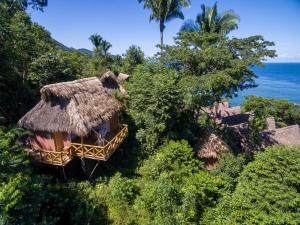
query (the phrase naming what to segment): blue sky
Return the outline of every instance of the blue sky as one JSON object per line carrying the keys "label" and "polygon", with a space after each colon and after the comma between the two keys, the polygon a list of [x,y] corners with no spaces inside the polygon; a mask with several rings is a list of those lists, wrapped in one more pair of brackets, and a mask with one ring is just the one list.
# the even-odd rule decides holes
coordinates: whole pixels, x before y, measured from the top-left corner
{"label": "blue sky", "polygon": [[[142,4],[138,4],[137,0],[48,0],[49,4],[44,10],[44,12],[29,10],[32,20],[43,26],[51,33],[52,37],[69,47],[93,49],[88,37],[96,32],[112,43],[111,53],[116,54],[123,54],[130,45],[135,44],[141,47],[148,57],[157,52],[155,46],[159,41],[159,35],[158,24],[154,22],[149,23],[149,11],[143,9]],[[271,61],[282,62],[300,62],[300,0],[218,0],[219,12],[230,9],[234,10],[241,18],[238,30],[232,32],[231,35],[237,37],[246,37],[252,35],[260,34],[264,36],[266,40],[275,41],[278,58]],[[183,10],[186,19],[194,19],[201,10],[200,7],[201,4],[211,5],[216,1],[212,0],[192,0],[192,4],[190,8]],[[169,44],[173,44],[173,39],[183,22],[181,19],[176,19],[166,24],[165,35],[165,43]]]}

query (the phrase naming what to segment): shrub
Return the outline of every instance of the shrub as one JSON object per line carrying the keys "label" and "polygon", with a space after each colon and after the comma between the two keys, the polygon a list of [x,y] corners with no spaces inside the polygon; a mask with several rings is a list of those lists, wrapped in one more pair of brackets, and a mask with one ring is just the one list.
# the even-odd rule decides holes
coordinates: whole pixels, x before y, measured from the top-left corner
{"label": "shrub", "polygon": [[230,194],[222,200],[215,209],[209,211],[203,223],[218,224],[298,224],[300,220],[300,149],[291,147],[279,146],[269,147],[265,152],[260,152],[255,156],[255,160],[247,165],[240,175],[236,189],[231,196]]}
{"label": "shrub", "polygon": [[294,104],[283,99],[276,99],[260,97],[261,96],[250,95],[252,96],[247,96],[243,103],[242,102],[242,107],[244,111],[253,111],[255,115],[255,119],[252,122],[252,126],[257,129],[262,130],[266,128],[266,118],[271,116],[275,117],[276,123],[277,126],[282,127],[295,124],[300,124],[300,106]]}
{"label": "shrub", "polygon": [[145,65],[138,68],[127,84],[127,88],[129,97],[127,104],[127,109],[130,116],[131,116],[137,127],[137,132],[136,136],[146,156],[153,153],[154,149],[171,133],[182,129],[189,124],[182,121],[182,115],[184,111],[182,95],[176,86],[177,79],[174,71],[165,68],[157,65]]}

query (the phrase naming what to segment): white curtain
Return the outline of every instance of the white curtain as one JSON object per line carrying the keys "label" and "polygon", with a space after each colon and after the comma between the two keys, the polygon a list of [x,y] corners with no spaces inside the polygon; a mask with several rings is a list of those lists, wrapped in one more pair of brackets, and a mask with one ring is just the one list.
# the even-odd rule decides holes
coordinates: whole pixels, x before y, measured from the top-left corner
{"label": "white curtain", "polygon": [[109,131],[110,133],[110,126],[109,121],[106,121],[102,123],[99,128],[99,133],[103,139],[107,134]]}

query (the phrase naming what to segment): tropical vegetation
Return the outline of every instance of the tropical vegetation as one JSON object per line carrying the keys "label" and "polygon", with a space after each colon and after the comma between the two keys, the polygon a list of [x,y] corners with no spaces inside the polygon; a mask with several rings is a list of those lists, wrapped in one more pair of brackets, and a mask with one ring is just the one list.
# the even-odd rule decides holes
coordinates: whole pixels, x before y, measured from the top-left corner
{"label": "tropical vegetation", "polygon": [[238,24],[240,19],[238,15],[233,12],[235,11],[230,10],[226,11],[221,14],[218,13],[217,7],[217,3],[215,3],[212,7],[201,5],[201,8],[202,12],[198,14],[195,21],[191,20],[186,21],[182,26],[180,30],[182,32],[190,32],[194,31],[206,33],[216,33],[224,35],[228,34],[229,32],[238,28]]}
{"label": "tropical vegetation", "polygon": [[149,19],[150,21],[154,20],[159,22],[160,38],[160,43],[162,47],[164,43],[164,38],[163,34],[165,27],[165,23],[168,22],[173,19],[177,18],[184,19],[184,15],[181,11],[182,7],[188,7],[190,4],[190,0],[138,0],[139,3],[144,3],[144,8],[152,10]]}

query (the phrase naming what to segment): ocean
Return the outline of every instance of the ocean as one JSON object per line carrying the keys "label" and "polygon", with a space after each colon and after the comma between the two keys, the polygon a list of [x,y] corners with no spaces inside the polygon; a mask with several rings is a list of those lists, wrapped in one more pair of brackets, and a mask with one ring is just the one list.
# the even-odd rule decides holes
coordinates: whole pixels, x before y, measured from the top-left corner
{"label": "ocean", "polygon": [[253,71],[260,76],[256,80],[258,87],[242,91],[238,93],[238,97],[231,99],[230,102],[232,106],[240,105],[244,99],[245,96],[250,95],[256,95],[271,98],[286,99],[290,101],[295,103],[300,104],[300,63],[266,63],[264,67],[254,67]]}

